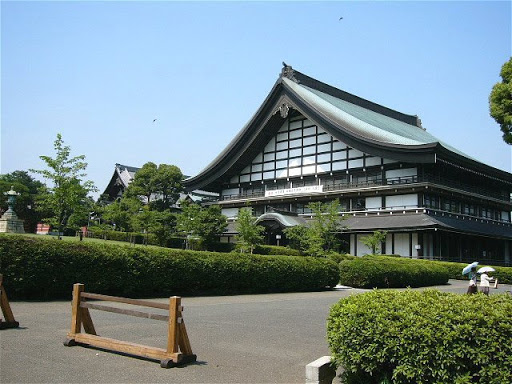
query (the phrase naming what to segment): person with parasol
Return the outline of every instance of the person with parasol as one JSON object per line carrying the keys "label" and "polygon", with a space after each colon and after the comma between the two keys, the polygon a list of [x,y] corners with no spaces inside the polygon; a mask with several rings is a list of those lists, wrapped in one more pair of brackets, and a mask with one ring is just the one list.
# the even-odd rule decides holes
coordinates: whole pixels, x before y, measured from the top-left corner
{"label": "person with parasol", "polygon": [[474,262],[472,263],[467,265],[467,266],[463,268],[462,273],[464,275],[468,274],[470,279],[468,288],[467,293],[468,294],[473,294],[477,293],[478,290],[477,285],[477,275],[476,268],[478,264],[478,262]]}
{"label": "person with parasol", "polygon": [[491,267],[482,267],[476,272],[481,275],[480,276],[480,289],[484,294],[489,295],[490,284],[490,281],[494,280],[494,278],[489,276],[488,273],[493,271],[494,273],[495,269]]}

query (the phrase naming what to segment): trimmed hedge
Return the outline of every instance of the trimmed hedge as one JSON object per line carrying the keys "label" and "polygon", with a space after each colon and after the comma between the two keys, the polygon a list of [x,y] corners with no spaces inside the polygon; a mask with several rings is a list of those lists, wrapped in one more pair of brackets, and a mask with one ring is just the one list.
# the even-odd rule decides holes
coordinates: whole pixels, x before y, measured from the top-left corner
{"label": "trimmed hedge", "polygon": [[348,254],[330,253],[327,257],[337,263],[339,263],[345,260],[354,260],[358,258],[359,257]]}
{"label": "trimmed hedge", "polygon": [[[142,244],[146,242],[150,245],[160,245],[156,235],[151,233],[145,234],[138,232],[126,232],[103,229],[96,227],[91,227],[87,234],[87,237],[92,238],[125,242],[133,242],[136,244]],[[165,246],[169,248],[183,248],[185,240],[184,238],[175,236],[177,237],[170,237],[166,242]]]}
{"label": "trimmed hedge", "polygon": [[261,255],[271,255],[294,256],[302,256],[301,251],[287,247],[282,246],[268,245],[257,245],[254,250],[253,253]]}
{"label": "trimmed hedge", "polygon": [[343,366],[345,372],[342,379],[345,384],[377,384],[384,383],[407,384],[453,383],[462,384],[476,383],[495,384],[512,383],[512,296],[507,294],[494,294],[489,297],[482,294],[472,295],[458,295],[429,289],[424,291],[403,291],[375,290],[364,294],[354,295],[341,300],[331,308],[327,324],[328,343],[336,366]]}
{"label": "trimmed hedge", "polygon": [[42,299],[69,298],[74,283],[84,283],[87,291],[127,297],[166,297],[178,294],[221,294],[254,293],[320,290],[338,283],[338,266],[330,260],[309,257],[245,255],[181,250],[164,248],[106,244],[87,242],[70,242],[15,235],[0,235],[0,273],[4,273],[4,282],[11,298]]}
{"label": "trimmed hedge", "polygon": [[364,257],[343,261],[339,264],[340,272],[340,284],[356,288],[393,288],[420,287],[446,284],[449,279],[449,274],[444,266],[429,261],[381,256],[364,256]]}

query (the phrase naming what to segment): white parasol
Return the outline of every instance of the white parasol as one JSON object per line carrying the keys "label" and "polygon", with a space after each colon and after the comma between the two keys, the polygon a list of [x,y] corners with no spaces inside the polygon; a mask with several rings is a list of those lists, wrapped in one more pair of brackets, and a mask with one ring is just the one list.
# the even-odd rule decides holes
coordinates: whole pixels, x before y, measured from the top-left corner
{"label": "white parasol", "polygon": [[493,272],[496,270],[494,268],[487,266],[481,268],[476,272],[480,274],[482,273]]}

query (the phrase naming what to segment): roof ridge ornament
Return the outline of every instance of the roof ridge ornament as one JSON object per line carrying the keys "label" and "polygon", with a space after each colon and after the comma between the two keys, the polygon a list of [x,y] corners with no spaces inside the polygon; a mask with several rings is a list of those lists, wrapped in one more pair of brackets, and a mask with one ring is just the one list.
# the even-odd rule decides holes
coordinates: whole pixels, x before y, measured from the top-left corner
{"label": "roof ridge ornament", "polygon": [[287,65],[284,61],[282,62],[283,66],[281,73],[281,77],[287,78],[297,83],[300,82],[295,78],[294,74],[295,72],[292,67],[292,66]]}
{"label": "roof ridge ornament", "polygon": [[290,110],[290,106],[286,103],[282,103],[279,107],[278,109],[282,118],[287,118]]}

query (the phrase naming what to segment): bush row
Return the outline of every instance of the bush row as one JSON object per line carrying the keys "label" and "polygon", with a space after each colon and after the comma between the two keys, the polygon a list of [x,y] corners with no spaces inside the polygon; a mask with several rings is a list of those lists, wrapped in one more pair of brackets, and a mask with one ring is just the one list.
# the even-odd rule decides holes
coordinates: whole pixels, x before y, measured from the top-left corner
{"label": "bush row", "polygon": [[374,384],[383,383],[410,384],[448,383],[467,384],[471,383],[492,384],[512,383],[512,296],[507,294],[481,295],[457,295],[430,289],[423,291],[399,291],[377,290],[343,299],[331,308],[327,325],[328,341],[335,365],[345,367],[343,382],[347,384]]}
{"label": "bush row", "polygon": [[446,284],[449,279],[449,274],[444,266],[434,262],[421,260],[380,256],[366,256],[340,262],[339,266],[340,270],[340,284],[358,288],[392,288],[419,287]]}
{"label": "bush row", "polygon": [[[101,229],[97,227],[94,227],[87,232],[87,237],[108,240],[126,242],[137,244],[142,244],[146,243],[150,245],[160,245],[156,236],[150,233],[146,235],[138,232],[124,232],[105,229]],[[165,246],[171,248],[183,248],[185,240],[181,237],[172,237],[166,240]]]}
{"label": "bush row", "polygon": [[256,254],[265,255],[272,255],[295,256],[301,256],[301,252],[298,250],[287,247],[282,246],[264,245],[257,245],[254,250],[255,255]]}
{"label": "bush row", "polygon": [[[463,268],[467,265],[467,263],[447,262],[440,261],[436,261],[432,263],[435,263],[441,265],[447,270],[451,279],[456,279],[460,280],[463,279],[467,279],[467,275],[465,278],[461,273]],[[492,272],[492,276],[498,278],[498,283],[508,284],[512,284],[512,267],[502,267],[492,266],[497,271]],[[482,267],[488,264],[481,264]]]}
{"label": "bush row", "polygon": [[239,254],[190,251],[163,248],[105,244],[88,242],[72,242],[42,239],[12,235],[0,235],[0,273],[4,273],[4,280],[10,296],[14,298],[37,299],[69,298],[73,283],[84,283],[87,291],[129,297],[163,297],[179,294],[230,294],[320,290],[338,283],[338,266],[331,260],[308,257],[244,255]]}
{"label": "bush row", "polygon": [[[123,232],[97,228],[93,228],[87,232],[87,237],[108,240],[127,242],[138,244],[160,245],[157,238],[154,234],[147,234],[147,235],[136,232]],[[280,255],[299,256],[301,255],[300,251],[292,249],[288,247],[267,245],[257,245],[254,250],[254,254],[267,255]],[[212,251],[225,253],[232,252],[237,244],[231,243],[218,242],[210,245]],[[164,246],[168,248],[174,248],[183,249],[185,246],[185,240],[183,237],[175,236],[167,239]]]}

